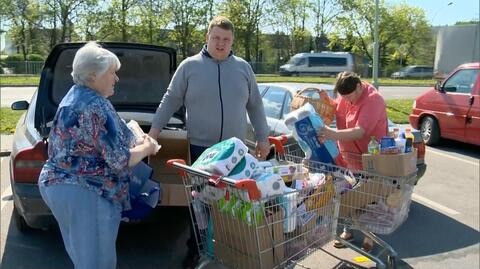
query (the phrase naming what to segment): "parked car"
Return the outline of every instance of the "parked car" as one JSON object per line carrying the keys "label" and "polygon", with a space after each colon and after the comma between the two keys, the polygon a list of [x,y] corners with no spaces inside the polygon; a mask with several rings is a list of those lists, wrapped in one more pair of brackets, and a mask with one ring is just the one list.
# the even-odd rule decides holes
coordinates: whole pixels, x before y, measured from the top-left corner
{"label": "parked car", "polygon": [[391,76],[391,78],[395,79],[416,78],[428,79],[433,77],[433,67],[429,66],[413,65],[412,66],[408,66],[403,68],[399,71],[398,72],[394,72]]}
{"label": "parked car", "polygon": [[[327,91],[330,97],[333,97],[333,86],[326,84],[292,83],[257,83],[261,94],[269,128],[269,136],[276,136],[284,134],[291,135],[291,131],[287,127],[284,122],[284,116],[290,112],[290,106],[293,96],[298,92],[306,88],[319,88]],[[421,134],[418,130],[412,130],[414,137],[414,147],[417,148],[417,179],[421,178],[425,172],[426,168],[426,165],[424,161],[425,151],[425,145],[423,142]],[[253,126],[249,125],[246,138],[246,143],[249,148],[253,149],[255,145]],[[389,120],[389,130],[391,131],[397,126]],[[334,121],[331,126],[332,127],[336,126]],[[289,142],[294,142],[292,137]]]}
{"label": "parked car", "polygon": [[[42,71],[39,86],[30,102],[24,101],[18,101],[12,104],[12,110],[27,110],[18,121],[13,139],[13,145],[10,157],[10,178],[14,204],[13,215],[17,228],[21,231],[25,231],[31,228],[47,228],[56,223],[49,209],[43,201],[39,192],[37,181],[40,172],[47,158],[48,137],[53,118],[59,104],[63,97],[73,84],[71,75],[73,58],[76,52],[85,43],[68,43],[55,46],[48,57]],[[133,119],[137,121],[145,131],[149,130],[151,120],[176,68],[176,53],[174,49],[157,46],[126,43],[100,43],[106,48],[115,53],[119,58],[122,66],[118,73],[120,80],[116,86],[116,94],[109,98],[121,117],[127,121]],[[181,199],[185,192],[180,176],[173,169],[169,170],[165,165],[165,159],[176,158],[188,159],[188,146],[181,113],[174,115],[165,130],[161,132],[160,144],[169,144],[154,157],[147,159],[154,169],[154,179],[162,181],[162,205],[183,205]]]}
{"label": "parked car", "polygon": [[409,117],[410,124],[421,131],[422,138],[427,145],[434,145],[438,143],[441,138],[446,138],[473,144],[480,146],[480,62],[475,63],[469,63],[461,65],[454,70],[442,81],[437,82],[434,87],[417,97],[413,105],[413,110]]}

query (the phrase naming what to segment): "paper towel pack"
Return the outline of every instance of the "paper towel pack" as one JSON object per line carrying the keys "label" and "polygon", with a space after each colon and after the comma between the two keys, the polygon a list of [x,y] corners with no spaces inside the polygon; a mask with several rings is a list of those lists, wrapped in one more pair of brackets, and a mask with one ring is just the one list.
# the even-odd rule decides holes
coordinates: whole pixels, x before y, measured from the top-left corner
{"label": "paper towel pack", "polygon": [[193,164],[192,167],[206,171],[212,173],[219,175],[226,176],[230,174],[230,173],[235,167],[242,159],[248,151],[247,146],[239,139],[233,136],[232,138],[225,140],[214,145],[206,149],[200,156]]}

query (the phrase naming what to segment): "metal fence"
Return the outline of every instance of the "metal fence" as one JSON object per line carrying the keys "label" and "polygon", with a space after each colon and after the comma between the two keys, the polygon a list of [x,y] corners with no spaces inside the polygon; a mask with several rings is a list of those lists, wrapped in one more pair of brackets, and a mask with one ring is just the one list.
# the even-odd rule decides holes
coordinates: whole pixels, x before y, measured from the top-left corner
{"label": "metal fence", "polygon": [[41,73],[44,63],[43,61],[4,61],[6,62],[2,62],[2,71],[4,71],[0,73],[7,74],[33,74],[31,75],[39,74]]}

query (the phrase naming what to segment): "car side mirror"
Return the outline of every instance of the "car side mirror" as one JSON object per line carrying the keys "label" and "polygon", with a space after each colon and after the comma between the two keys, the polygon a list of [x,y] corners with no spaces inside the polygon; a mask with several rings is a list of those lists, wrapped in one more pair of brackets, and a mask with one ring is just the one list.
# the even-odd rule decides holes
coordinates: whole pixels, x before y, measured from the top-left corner
{"label": "car side mirror", "polygon": [[434,87],[435,89],[436,90],[440,92],[444,92],[444,90],[441,84],[441,81],[440,80],[436,82]]}
{"label": "car side mirror", "polygon": [[14,110],[27,110],[29,106],[29,103],[27,101],[21,100],[23,101],[17,101],[13,103],[12,102],[11,109]]}

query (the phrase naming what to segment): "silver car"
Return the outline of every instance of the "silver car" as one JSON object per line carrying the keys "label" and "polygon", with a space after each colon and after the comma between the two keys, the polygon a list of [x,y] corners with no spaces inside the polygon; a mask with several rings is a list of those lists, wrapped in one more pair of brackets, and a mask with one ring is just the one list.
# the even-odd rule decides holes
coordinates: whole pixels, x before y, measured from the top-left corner
{"label": "silver car", "polygon": [[[14,201],[13,217],[17,228],[21,231],[26,231],[32,228],[46,228],[56,224],[51,212],[42,199],[37,184],[39,174],[47,157],[48,136],[58,105],[68,90],[73,84],[71,75],[73,58],[76,52],[83,44],[79,43],[64,43],[54,47],[48,57],[41,74],[40,84],[31,101],[18,101],[12,104],[12,110],[26,110],[25,114],[19,119],[13,139],[13,143],[10,161],[10,178]],[[132,119],[137,121],[145,131],[149,130],[152,118],[176,68],[176,51],[171,48],[149,45],[126,43],[102,43],[102,46],[110,50],[118,56],[122,64],[118,74],[121,79],[116,86],[115,95],[109,98],[121,117],[127,121]],[[182,201],[175,200],[171,197],[179,198],[185,193],[182,182],[175,170],[166,168],[165,160],[177,158],[187,159],[188,147],[181,111],[170,120],[169,124],[163,131],[158,143],[169,145],[167,149],[163,150],[153,158],[148,159],[149,164],[154,168],[154,178],[162,182],[162,205],[180,205]]]}
{"label": "silver car", "polygon": [[[333,85],[308,83],[258,83],[258,87],[261,95],[269,128],[269,136],[276,136],[284,134],[291,134],[291,132],[284,123],[284,118],[291,110],[290,105],[295,94],[304,89],[309,88],[316,88],[326,90],[329,96],[333,98]],[[246,145],[253,149],[255,145],[255,139],[253,127],[249,123],[246,139]],[[314,98],[317,96],[311,96]]]}

